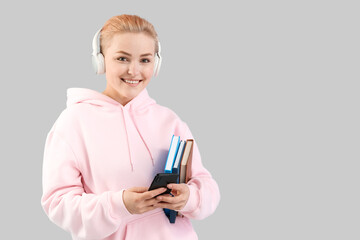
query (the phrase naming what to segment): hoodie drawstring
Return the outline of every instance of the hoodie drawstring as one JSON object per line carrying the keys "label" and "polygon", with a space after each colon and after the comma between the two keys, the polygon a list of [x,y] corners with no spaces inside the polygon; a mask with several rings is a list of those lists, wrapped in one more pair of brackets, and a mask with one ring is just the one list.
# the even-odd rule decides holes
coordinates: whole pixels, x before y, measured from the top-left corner
{"label": "hoodie drawstring", "polygon": [[[132,114],[129,113],[131,120],[132,120],[135,127],[139,135],[147,150],[150,156],[152,163],[153,166],[155,166],[155,163],[153,157],[149,148],[144,138],[141,133],[141,132],[138,127],[138,125],[135,119],[136,118],[133,118]],[[124,123],[125,130],[127,141],[129,157],[130,160],[131,170],[134,171],[134,167],[131,155],[130,143],[129,140],[127,128],[124,111],[123,107],[122,109],[122,115]]]}
{"label": "hoodie drawstring", "polygon": [[133,121],[134,125],[142,140],[146,148],[149,153],[152,163],[153,166],[155,166],[154,160],[150,150],[140,131],[139,130],[138,126],[135,119],[131,116],[133,115],[130,115]]}
{"label": "hoodie drawstring", "polygon": [[131,153],[130,144],[128,134],[126,122],[124,114],[124,109],[121,110],[123,118],[123,119],[125,130],[127,141],[128,150],[130,163],[131,166],[131,170],[134,171],[134,168],[132,160]]}

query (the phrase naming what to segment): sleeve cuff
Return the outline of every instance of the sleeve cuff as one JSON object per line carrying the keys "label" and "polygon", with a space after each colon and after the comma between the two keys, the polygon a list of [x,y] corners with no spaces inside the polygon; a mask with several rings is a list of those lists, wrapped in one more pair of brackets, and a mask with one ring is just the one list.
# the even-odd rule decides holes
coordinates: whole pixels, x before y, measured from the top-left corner
{"label": "sleeve cuff", "polygon": [[122,190],[118,192],[113,192],[109,194],[110,208],[110,214],[113,218],[118,219],[123,219],[131,216],[133,215],[129,212],[128,211],[124,204],[123,199],[123,194],[124,190]]}
{"label": "sleeve cuff", "polygon": [[183,209],[179,211],[183,214],[191,213],[195,211],[198,208],[200,200],[199,196],[198,191],[195,186],[189,185],[188,185],[190,192],[190,194],[187,202]]}

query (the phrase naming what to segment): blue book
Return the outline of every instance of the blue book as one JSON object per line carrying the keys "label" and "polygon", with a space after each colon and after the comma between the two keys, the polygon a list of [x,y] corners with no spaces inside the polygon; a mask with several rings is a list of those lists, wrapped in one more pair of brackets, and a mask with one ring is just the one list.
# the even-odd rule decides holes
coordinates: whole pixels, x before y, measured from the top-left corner
{"label": "blue book", "polygon": [[[169,150],[169,151],[164,171],[166,173],[174,173],[179,174],[180,170],[181,158],[183,153],[184,145],[185,147],[184,141],[181,141],[179,136],[175,136],[173,135]],[[175,223],[176,218],[177,214],[177,211],[165,208],[164,211],[169,220],[170,223]],[[179,183],[179,178],[178,176],[177,183]]]}
{"label": "blue book", "polygon": [[[175,160],[172,170],[172,173],[178,174],[179,176],[180,171],[181,162],[183,154],[185,147],[186,141],[181,140]],[[167,209],[165,212],[169,219],[170,223],[175,223],[175,222],[178,212],[174,210]],[[179,177],[177,179],[177,183],[179,183]]]}
{"label": "blue book", "polygon": [[170,145],[168,154],[165,166],[164,172],[167,173],[172,173],[172,169],[174,164],[177,152],[179,147],[180,141],[180,137],[178,136],[173,135],[172,138]]}
{"label": "blue book", "polygon": [[[185,140],[181,140],[179,145],[177,154],[176,155],[175,161],[173,165],[172,172],[173,173],[179,174],[180,172],[180,170],[181,162],[184,150],[186,143],[186,141]],[[179,182],[179,178],[177,182],[178,184]]]}

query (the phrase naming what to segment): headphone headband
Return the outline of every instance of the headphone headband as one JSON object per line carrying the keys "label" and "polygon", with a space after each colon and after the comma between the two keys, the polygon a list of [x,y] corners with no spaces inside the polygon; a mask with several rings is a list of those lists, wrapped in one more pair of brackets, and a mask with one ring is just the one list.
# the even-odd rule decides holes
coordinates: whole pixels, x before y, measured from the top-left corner
{"label": "headphone headband", "polygon": [[93,38],[92,45],[93,50],[92,55],[97,55],[95,54],[100,53],[100,47],[98,45],[98,40],[101,30],[100,28],[96,33]]}

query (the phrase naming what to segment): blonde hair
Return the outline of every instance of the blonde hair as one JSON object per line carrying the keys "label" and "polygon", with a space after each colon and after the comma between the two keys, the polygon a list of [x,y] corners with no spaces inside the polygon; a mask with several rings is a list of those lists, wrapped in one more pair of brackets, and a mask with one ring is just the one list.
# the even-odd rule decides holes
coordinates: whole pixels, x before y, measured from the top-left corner
{"label": "blonde hair", "polygon": [[158,52],[158,36],[153,25],[146,20],[136,15],[128,15],[124,14],[122,15],[115,16],[106,21],[104,25],[101,30],[100,37],[100,52],[104,53],[103,51],[108,45],[110,41],[115,34],[122,33],[144,33],[151,37],[155,40],[155,53]]}

